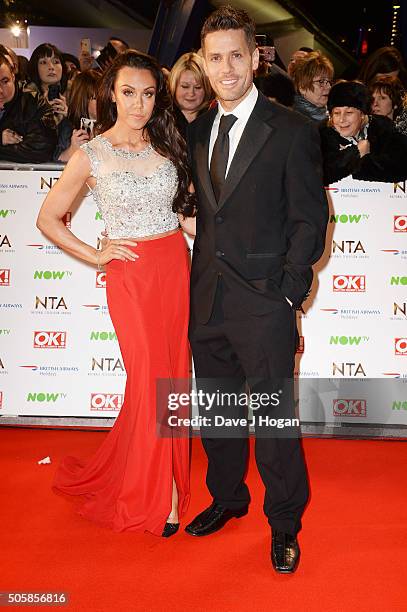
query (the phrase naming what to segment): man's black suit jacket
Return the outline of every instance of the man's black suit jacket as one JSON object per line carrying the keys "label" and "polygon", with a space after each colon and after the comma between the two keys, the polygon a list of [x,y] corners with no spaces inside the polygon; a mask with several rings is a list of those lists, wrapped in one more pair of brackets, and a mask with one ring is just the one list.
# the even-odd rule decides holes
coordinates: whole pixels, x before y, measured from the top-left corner
{"label": "man's black suit jacket", "polygon": [[298,114],[270,101],[259,92],[258,99],[246,125],[228,172],[219,201],[215,199],[209,174],[208,153],[211,128],[217,112],[216,107],[200,117],[189,126],[188,143],[198,204],[197,227],[191,274],[191,321],[206,323],[210,317],[219,276],[222,276],[229,295],[247,311],[256,314],[264,314],[270,311],[273,300],[289,298],[294,307],[299,307],[309,291],[312,281],[312,266],[323,254],[328,211],[327,202],[322,179],[322,165],[318,130],[315,124]]}

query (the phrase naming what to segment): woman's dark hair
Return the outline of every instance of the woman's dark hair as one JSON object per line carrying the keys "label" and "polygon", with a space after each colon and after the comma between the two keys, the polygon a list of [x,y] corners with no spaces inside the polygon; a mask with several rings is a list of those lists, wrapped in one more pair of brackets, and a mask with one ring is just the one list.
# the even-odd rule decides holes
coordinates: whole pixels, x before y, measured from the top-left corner
{"label": "woman's dark hair", "polygon": [[102,75],[96,70],[88,70],[78,74],[73,81],[70,93],[68,112],[68,117],[74,129],[80,129],[80,117],[88,117],[88,104],[90,99],[94,97],[96,100],[99,83]]}
{"label": "woman's dark hair", "polygon": [[407,71],[401,53],[394,47],[390,46],[380,48],[373,52],[365,61],[360,70],[358,78],[367,85],[370,85],[370,83],[378,74],[385,75],[391,72],[398,71],[398,76],[404,87],[407,87]]}
{"label": "woman's dark hair", "polygon": [[265,76],[257,77],[255,80],[255,84],[262,93],[269,98],[273,98],[279,103],[287,107],[293,107],[295,96],[295,88],[292,80],[287,76],[282,73],[275,73]]}
{"label": "woman's dark hair", "polygon": [[178,187],[173,204],[173,211],[191,217],[195,212],[195,195],[188,191],[191,181],[191,175],[187,157],[186,143],[177,130],[172,109],[172,100],[167,88],[166,80],[157,61],[149,55],[130,49],[118,55],[103,75],[98,93],[97,104],[97,120],[96,132],[100,134],[111,128],[117,120],[117,112],[116,105],[112,100],[112,94],[118,73],[122,68],[126,67],[149,71],[156,82],[156,89],[154,110],[145,128],[152,146],[157,152],[173,162],[177,170],[178,178]]}
{"label": "woman's dark hair", "polygon": [[396,77],[379,77],[370,82],[369,90],[372,95],[376,92],[389,96],[392,103],[393,111],[393,119],[396,119],[399,114],[403,111],[404,103],[406,92],[400,80]]}
{"label": "woman's dark hair", "polygon": [[78,71],[79,70],[80,72],[80,64],[79,60],[75,55],[67,53],[63,53],[62,55],[64,63],[66,62],[70,62],[74,64]]}
{"label": "woman's dark hair", "polygon": [[67,72],[62,52],[55,46],[49,43],[43,43],[34,50],[29,61],[28,68],[28,74],[31,81],[34,82],[41,94],[42,92],[41,81],[39,76],[38,65],[39,60],[43,58],[55,56],[60,60],[62,67],[62,75],[60,83],[61,87],[61,92],[64,93],[67,85]]}

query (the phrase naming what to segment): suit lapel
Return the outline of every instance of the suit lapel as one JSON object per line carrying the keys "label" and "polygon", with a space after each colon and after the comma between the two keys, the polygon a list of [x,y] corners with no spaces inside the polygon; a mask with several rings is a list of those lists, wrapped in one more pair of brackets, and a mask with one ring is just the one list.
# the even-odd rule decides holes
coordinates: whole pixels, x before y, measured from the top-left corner
{"label": "suit lapel", "polygon": [[208,163],[209,149],[209,145],[212,126],[217,113],[217,107],[216,107],[207,113],[206,120],[201,127],[196,143],[195,150],[196,167],[201,184],[212,207],[216,210],[218,208],[216,199],[214,193],[210,176]]}
{"label": "suit lapel", "polygon": [[217,209],[221,208],[237,187],[241,179],[272,133],[273,129],[266,121],[272,114],[272,106],[259,91],[259,97],[246,125],[229,169],[221,194]]}

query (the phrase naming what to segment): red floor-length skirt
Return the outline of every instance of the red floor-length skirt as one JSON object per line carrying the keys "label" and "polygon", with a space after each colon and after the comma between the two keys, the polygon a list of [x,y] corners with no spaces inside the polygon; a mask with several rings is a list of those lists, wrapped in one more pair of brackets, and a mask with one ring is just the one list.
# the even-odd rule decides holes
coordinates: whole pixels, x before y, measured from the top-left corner
{"label": "red floor-length skirt", "polygon": [[181,231],[165,237],[148,241],[140,241],[134,249],[140,258],[134,262],[112,261],[107,266],[107,297],[110,315],[118,338],[127,376],[124,402],[114,426],[94,456],[87,462],[71,457],[65,458],[55,474],[54,487],[67,494],[86,496],[80,512],[84,517],[117,531],[148,531],[160,536],[171,509],[173,474],[178,488],[180,518],[185,514],[189,501],[189,441],[188,437],[158,437],[157,432],[156,409],[156,379],[189,379],[189,352],[187,335],[189,302],[189,258],[185,241]]}

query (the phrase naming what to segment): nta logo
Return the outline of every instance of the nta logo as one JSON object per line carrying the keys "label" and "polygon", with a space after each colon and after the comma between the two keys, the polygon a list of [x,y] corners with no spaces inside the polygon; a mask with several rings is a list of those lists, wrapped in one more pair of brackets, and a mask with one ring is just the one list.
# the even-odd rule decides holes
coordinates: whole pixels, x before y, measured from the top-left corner
{"label": "nta logo", "polygon": [[333,402],[333,415],[336,416],[364,417],[367,415],[367,404],[366,400],[362,399],[334,399]]}
{"label": "nta logo", "polygon": [[63,297],[53,296],[48,296],[41,298],[38,296],[36,296],[35,303],[35,309],[39,309],[41,307],[47,310],[56,310],[63,309],[67,310],[67,306],[65,301]]}
{"label": "nta logo", "polygon": [[51,189],[52,187],[57,181],[59,177],[51,177],[47,178],[41,177],[40,184],[40,189],[42,190],[47,189]]}
{"label": "nta logo", "polygon": [[0,269],[0,286],[9,286],[10,284],[10,269]]}
{"label": "nta logo", "polygon": [[123,394],[103,393],[92,393],[91,398],[90,409],[94,411],[119,411],[123,403]]}
{"label": "nta logo", "polygon": [[405,338],[395,338],[395,355],[406,356],[407,356],[407,337],[403,337]]}
{"label": "nta logo", "polygon": [[333,275],[333,292],[366,292],[366,277],[363,275]]}
{"label": "nta logo", "polygon": [[364,247],[360,240],[356,241],[357,240],[343,240],[339,242],[334,241],[333,239],[332,244],[332,252],[333,254],[338,251],[344,254],[352,254],[361,253],[365,254],[366,252]]}
{"label": "nta logo", "polygon": [[332,365],[332,375],[334,376],[338,375],[346,377],[352,377],[361,376],[366,377],[365,371],[361,363],[357,363],[349,362],[344,363],[344,362],[337,364],[334,362]]}
{"label": "nta logo", "polygon": [[117,369],[124,373],[124,366],[120,358],[116,357],[115,358],[111,357],[103,357],[99,359],[92,357],[91,366],[91,370],[94,371],[99,370],[103,372],[107,371],[108,372],[115,372]]}
{"label": "nta logo", "polygon": [[66,331],[34,331],[34,348],[47,349],[66,349]]}
{"label": "nta logo", "polygon": [[393,193],[396,193],[397,191],[398,190],[403,191],[401,192],[406,193],[406,182],[404,181],[402,182],[398,182],[393,184]]}
{"label": "nta logo", "polygon": [[11,248],[11,243],[7,235],[4,235],[4,236],[0,234],[0,248],[2,248],[4,246]]}
{"label": "nta logo", "polygon": [[392,276],[391,279],[390,284],[393,285],[401,285],[406,286],[407,284],[407,276]]}
{"label": "nta logo", "polygon": [[393,315],[396,316],[399,310],[401,314],[402,315],[407,318],[407,302],[402,303],[402,305],[397,304],[399,303],[393,302]]}

